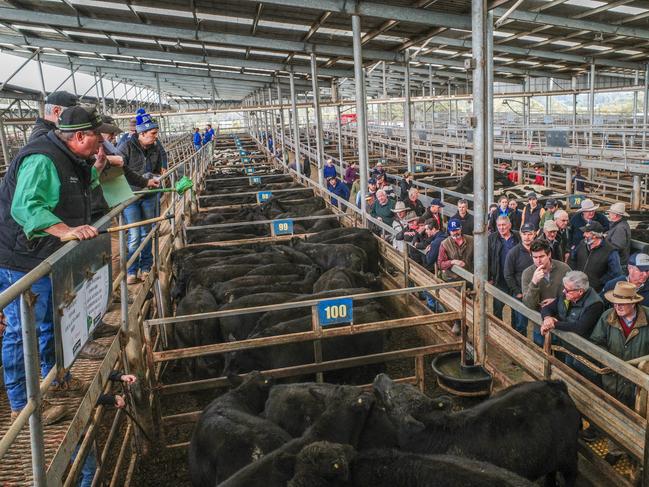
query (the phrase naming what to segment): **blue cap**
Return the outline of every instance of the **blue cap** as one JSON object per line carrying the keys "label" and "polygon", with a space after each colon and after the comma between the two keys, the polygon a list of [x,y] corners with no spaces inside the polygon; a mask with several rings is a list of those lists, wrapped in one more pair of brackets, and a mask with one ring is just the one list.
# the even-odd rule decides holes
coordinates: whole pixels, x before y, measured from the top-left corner
{"label": "blue cap", "polygon": [[445,207],[445,206],[439,198],[433,198],[430,203],[430,206],[436,205],[442,208]]}
{"label": "blue cap", "polygon": [[462,228],[462,224],[461,220],[456,218],[453,218],[448,221],[448,231],[461,230]]}
{"label": "blue cap", "polygon": [[368,180],[368,184],[376,184],[376,182],[377,182],[375,178],[369,178]]}

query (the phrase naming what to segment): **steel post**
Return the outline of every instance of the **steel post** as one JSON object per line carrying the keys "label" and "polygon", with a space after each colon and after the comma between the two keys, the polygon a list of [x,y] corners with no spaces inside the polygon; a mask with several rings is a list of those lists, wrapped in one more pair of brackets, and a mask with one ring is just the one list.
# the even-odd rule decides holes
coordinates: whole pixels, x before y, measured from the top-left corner
{"label": "steel post", "polygon": [[352,15],[353,46],[356,104],[357,129],[360,181],[360,200],[362,217],[365,219],[367,209],[365,195],[367,191],[368,169],[367,128],[366,111],[366,102],[362,54],[361,33],[361,18],[357,15]]}
{"label": "steel post", "polygon": [[73,87],[74,94],[77,95],[78,95],[78,93],[75,76],[75,70],[73,67],[72,63],[70,63],[71,78]]}
{"label": "steel post", "polygon": [[[275,110],[270,108],[269,116],[271,123],[271,132],[273,145],[273,149],[272,154],[274,154],[277,146],[277,130],[276,123]],[[270,85],[268,88],[268,102],[271,107],[273,103],[272,96],[272,89]]]}
{"label": "steel post", "polygon": [[413,148],[412,137],[412,109],[410,91],[410,59],[407,50],[404,51],[405,74],[404,87],[405,91],[404,112],[404,125],[406,132],[406,148],[407,152],[406,157],[407,166],[409,172],[414,172]]}
{"label": "steel post", "polygon": [[493,102],[494,92],[493,87],[494,83],[493,44],[493,29],[494,25],[493,10],[488,11],[486,25],[486,98],[487,106],[486,129],[487,133],[486,144],[487,191],[486,202],[488,204],[494,202],[494,185],[495,177],[494,173],[495,169],[494,164],[494,106]]}
{"label": "steel post", "polygon": [[44,438],[41,409],[40,374],[37,331],[34,307],[36,303],[37,296],[29,290],[22,293],[20,299],[20,310],[23,345],[24,363],[27,398],[35,403],[35,410],[29,418],[31,454],[32,462],[33,485],[37,487],[46,486],[47,482],[46,477],[44,450]]}
{"label": "steel post", "polygon": [[156,85],[158,100],[158,110],[161,114],[162,112],[162,105],[161,92],[159,75],[160,74],[156,73]]}
{"label": "steel post", "polygon": [[289,74],[290,78],[291,106],[292,110],[293,132],[293,139],[296,169],[299,176],[302,172],[300,157],[300,143],[298,111],[297,107],[294,74],[292,70]]}
{"label": "steel post", "polygon": [[572,192],[572,171],[570,166],[566,166],[565,171],[565,188],[566,194],[571,194]]}
{"label": "steel post", "polygon": [[318,82],[316,55],[315,53],[311,53],[311,73],[312,81],[313,99],[314,117],[315,119],[316,151],[319,184],[324,187],[323,170],[323,160],[324,156],[322,118],[320,103],[320,90]]}
{"label": "steel post", "polygon": [[487,279],[487,245],[486,220],[487,208],[485,200],[486,130],[488,97],[486,86],[487,79],[486,72],[486,0],[472,0],[472,49],[474,61],[473,80],[474,141],[473,140],[474,200],[474,288],[475,292],[474,305],[474,336],[475,362],[479,364],[485,363],[486,357],[486,338],[487,334],[486,305],[486,295],[484,285]]}
{"label": "steel post", "polygon": [[591,64],[589,82],[590,87],[589,102],[589,117],[590,121],[589,144],[589,148],[592,148],[593,144],[593,130],[595,119],[595,82],[596,70],[594,61]]}
{"label": "steel post", "polygon": [[44,115],[44,107],[45,99],[47,95],[45,83],[40,55],[40,48],[37,55],[37,64],[39,75],[41,87],[42,97],[40,104],[40,113],[42,118]]}
{"label": "steel post", "polygon": [[0,116],[0,143],[2,151],[4,162],[3,160],[5,166],[8,167],[10,163],[10,157],[9,148],[6,136],[5,129],[2,116]]}
{"label": "steel post", "polygon": [[642,149],[646,151],[646,134],[648,129],[649,107],[649,62],[645,68],[644,88],[643,107],[643,120],[642,143]]}
{"label": "steel post", "polygon": [[281,139],[282,149],[281,147],[282,155],[282,163],[285,165],[289,164],[286,158],[285,132],[285,126],[284,111],[282,93],[280,84],[278,80],[277,85],[277,95],[280,107],[280,121]]}
{"label": "steel post", "polygon": [[105,97],[105,93],[103,85],[103,77],[102,73],[101,68],[98,68],[97,74],[98,74],[101,99],[102,107],[103,112],[106,113],[107,109],[106,101]]}
{"label": "steel post", "polygon": [[382,63],[382,79],[383,97],[387,99],[387,81],[386,64],[384,60]]}

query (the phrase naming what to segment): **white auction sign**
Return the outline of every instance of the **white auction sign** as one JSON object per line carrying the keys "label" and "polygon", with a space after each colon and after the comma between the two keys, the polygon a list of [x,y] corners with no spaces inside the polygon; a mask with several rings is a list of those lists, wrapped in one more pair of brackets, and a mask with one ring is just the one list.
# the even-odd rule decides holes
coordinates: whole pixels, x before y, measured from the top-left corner
{"label": "white auction sign", "polygon": [[79,287],[74,298],[67,306],[62,309],[61,324],[61,330],[63,350],[63,363],[65,368],[69,368],[78,353],[88,340],[93,329],[100,321],[107,309],[110,286],[110,273],[107,265],[98,270],[92,277],[84,281]]}

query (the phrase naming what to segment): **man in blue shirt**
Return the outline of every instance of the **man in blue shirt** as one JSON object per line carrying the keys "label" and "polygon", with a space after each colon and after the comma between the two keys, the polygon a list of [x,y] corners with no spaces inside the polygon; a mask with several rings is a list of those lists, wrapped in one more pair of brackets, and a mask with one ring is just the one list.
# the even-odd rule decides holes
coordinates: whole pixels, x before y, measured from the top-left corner
{"label": "man in blue shirt", "polygon": [[199,129],[200,128],[195,128],[195,131],[193,137],[193,144],[195,148],[196,151],[200,150],[201,146],[201,135]]}
{"label": "man in blue shirt", "polygon": [[[504,269],[507,255],[520,241],[518,233],[512,231],[512,225],[507,215],[501,215],[496,218],[496,225],[497,231],[489,234],[488,241],[488,278],[490,282],[505,293],[509,293],[509,288],[505,279]],[[494,298],[493,307],[494,314],[499,318],[502,318],[503,303]]]}
{"label": "man in blue shirt", "polygon": [[323,175],[326,180],[328,180],[333,177],[336,177],[337,174],[336,169],[331,158],[328,158],[325,163],[325,165],[323,171]]}
{"label": "man in blue shirt", "polygon": [[207,127],[204,134],[203,141],[203,145],[206,145],[213,139],[214,135],[214,131],[212,128],[211,124],[207,124]]}
{"label": "man in blue shirt", "polygon": [[[346,185],[341,183],[336,176],[334,176],[327,179],[327,190],[336,195],[340,197],[346,201],[348,201],[350,194],[350,192]],[[332,205],[340,206],[336,198],[331,198]]]}

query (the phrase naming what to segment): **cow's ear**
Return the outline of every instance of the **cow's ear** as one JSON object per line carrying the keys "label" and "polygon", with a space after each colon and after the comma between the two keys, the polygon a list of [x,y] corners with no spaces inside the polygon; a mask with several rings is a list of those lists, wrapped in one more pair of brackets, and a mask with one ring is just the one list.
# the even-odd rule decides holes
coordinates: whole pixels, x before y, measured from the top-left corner
{"label": "cow's ear", "polygon": [[296,460],[296,456],[292,454],[284,453],[279,453],[273,461],[274,467],[280,472],[284,475],[289,478],[293,477],[294,473]]}
{"label": "cow's ear", "polygon": [[315,398],[317,400],[321,402],[325,401],[327,396],[321,391],[313,388],[309,388],[308,390],[311,396]]}

